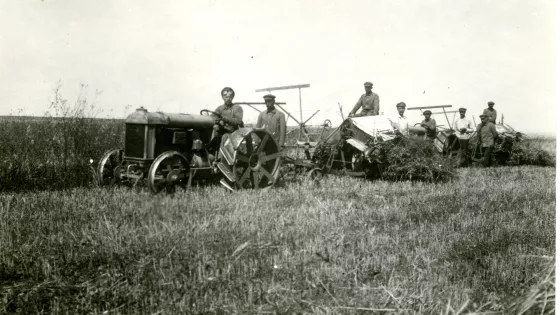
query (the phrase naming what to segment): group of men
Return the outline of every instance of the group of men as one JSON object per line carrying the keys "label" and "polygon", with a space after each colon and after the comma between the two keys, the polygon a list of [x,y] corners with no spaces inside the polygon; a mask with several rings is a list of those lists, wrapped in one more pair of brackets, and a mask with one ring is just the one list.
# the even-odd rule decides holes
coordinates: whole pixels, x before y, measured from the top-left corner
{"label": "group of men", "polygon": [[[495,125],[497,117],[497,112],[494,108],[495,102],[489,101],[488,106],[480,116],[481,122],[476,128],[476,136],[482,152],[482,158],[477,161],[486,166],[490,166],[492,162],[492,158],[495,142],[498,137]],[[364,116],[379,115],[379,96],[372,91],[373,85],[371,82],[364,82],[365,93],[361,95],[358,101],[349,114],[349,117],[359,117]],[[461,107],[459,110],[460,117],[453,124],[453,129],[460,143],[462,155],[465,157],[469,156],[468,148],[470,139],[474,131],[473,124],[466,116],[466,108]],[[404,114],[406,109],[406,104],[400,101],[396,106],[398,115],[389,118],[395,133],[400,135],[409,136],[410,125],[407,118]],[[435,119],[431,118],[432,113],[429,109],[423,112],[424,118],[419,125],[425,129],[425,137],[430,140],[435,139],[437,135],[437,125]],[[358,113],[359,108],[363,110]]]}
{"label": "group of men", "polygon": [[[214,130],[216,134],[214,139],[221,139],[223,134],[230,133],[244,126],[243,119],[243,108],[238,104],[234,104],[233,100],[235,93],[233,89],[229,87],[222,88],[221,94],[224,104],[217,107],[215,111],[217,117],[215,121]],[[275,95],[268,94],[263,97],[266,105],[266,110],[262,111],[259,115],[256,128],[263,128],[267,130],[276,141],[279,147],[283,147],[285,142],[286,132],[286,122],[285,115],[276,109],[275,104]]]}

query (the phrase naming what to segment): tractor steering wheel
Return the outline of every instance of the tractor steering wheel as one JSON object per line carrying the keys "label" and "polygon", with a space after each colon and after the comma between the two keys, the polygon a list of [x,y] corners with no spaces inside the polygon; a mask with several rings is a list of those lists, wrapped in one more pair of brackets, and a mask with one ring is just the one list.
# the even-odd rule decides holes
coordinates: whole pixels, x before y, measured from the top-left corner
{"label": "tractor steering wheel", "polygon": [[324,127],[331,128],[332,126],[332,124],[330,120],[328,119],[326,119],[323,124]]}
{"label": "tractor steering wheel", "polygon": [[211,111],[207,109],[204,109],[200,111],[200,115],[205,115],[207,116],[214,115],[221,119],[222,119],[222,116],[219,114],[213,111]]}

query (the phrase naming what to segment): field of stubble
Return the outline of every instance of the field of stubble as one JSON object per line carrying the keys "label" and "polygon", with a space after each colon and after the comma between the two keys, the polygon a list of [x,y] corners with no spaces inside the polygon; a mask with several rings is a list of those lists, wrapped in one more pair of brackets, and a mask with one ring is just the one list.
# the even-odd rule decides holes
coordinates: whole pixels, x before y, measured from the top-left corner
{"label": "field of stubble", "polygon": [[[268,191],[246,191],[231,193],[219,186],[197,188],[191,192],[179,191],[174,195],[157,195],[124,189],[80,188],[58,191],[0,194],[0,313],[87,314],[387,314],[511,314],[541,313],[540,306],[547,305],[546,312],[553,312],[554,290],[555,223],[555,167],[461,168],[458,179],[446,184],[370,181],[329,176],[319,186],[295,183]],[[529,303],[525,313],[522,302]]]}

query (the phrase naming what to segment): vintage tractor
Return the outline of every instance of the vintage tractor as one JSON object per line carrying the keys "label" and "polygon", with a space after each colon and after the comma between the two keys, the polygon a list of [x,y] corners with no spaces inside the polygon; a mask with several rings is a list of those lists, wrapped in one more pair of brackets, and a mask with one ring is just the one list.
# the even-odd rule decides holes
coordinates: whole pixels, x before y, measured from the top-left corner
{"label": "vintage tractor", "polygon": [[145,108],[140,108],[126,118],[125,139],[124,149],[116,149],[106,152],[99,162],[96,172],[97,181],[102,185],[126,184],[133,186],[146,182],[151,192],[157,193],[163,190],[173,192],[176,186],[190,187],[193,181],[218,181],[230,190],[249,188],[267,188],[273,186],[278,178],[281,161],[278,144],[265,129],[241,128],[230,134],[225,134],[219,139],[212,128],[222,118],[218,114],[208,110],[202,110],[199,115],[173,113],[149,112]]}

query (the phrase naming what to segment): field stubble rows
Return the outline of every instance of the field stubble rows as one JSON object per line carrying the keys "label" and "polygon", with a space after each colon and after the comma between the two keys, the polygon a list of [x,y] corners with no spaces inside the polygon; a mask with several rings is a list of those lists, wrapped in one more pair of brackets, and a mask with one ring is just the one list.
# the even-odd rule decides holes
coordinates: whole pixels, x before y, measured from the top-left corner
{"label": "field stubble rows", "polygon": [[490,169],[462,169],[457,180],[444,184],[401,182],[365,181],[330,176],[320,186],[292,184],[268,191],[247,191],[232,193],[217,187],[196,188],[191,192],[154,196],[125,189],[77,189],[0,195],[0,312],[93,313],[221,313],[344,313],[393,311],[405,314],[433,314],[488,310],[507,312],[513,300],[541,281],[542,274],[554,257],[555,169],[535,167],[503,167]]}

